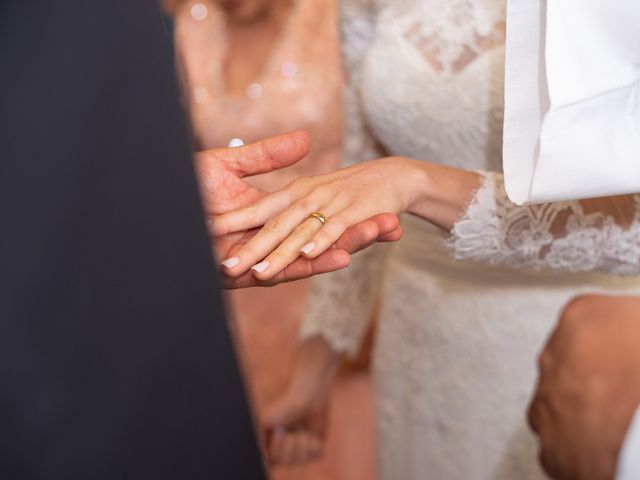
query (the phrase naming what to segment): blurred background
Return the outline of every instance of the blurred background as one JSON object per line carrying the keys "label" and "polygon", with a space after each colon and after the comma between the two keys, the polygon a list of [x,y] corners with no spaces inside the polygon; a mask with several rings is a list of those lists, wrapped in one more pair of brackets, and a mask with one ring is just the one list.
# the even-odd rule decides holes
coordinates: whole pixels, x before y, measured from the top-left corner
{"label": "blurred background", "polygon": [[[297,177],[322,173],[335,169],[340,163],[342,140],[342,92],[344,81],[339,49],[335,0],[214,0],[208,1],[164,0],[163,5],[173,39],[176,65],[183,92],[183,101],[191,117],[197,149],[235,146],[293,130],[304,129],[310,132],[313,141],[310,155],[297,165],[284,170],[254,178],[252,183],[266,190],[274,191]],[[309,287],[307,280],[268,289],[252,289],[228,293],[228,304],[234,324],[235,337],[256,417],[286,389],[296,359],[298,331],[305,308]],[[332,389],[326,445],[322,459],[308,464],[284,468],[270,468],[272,480],[375,480],[375,437],[367,345],[356,361],[343,364]]]}

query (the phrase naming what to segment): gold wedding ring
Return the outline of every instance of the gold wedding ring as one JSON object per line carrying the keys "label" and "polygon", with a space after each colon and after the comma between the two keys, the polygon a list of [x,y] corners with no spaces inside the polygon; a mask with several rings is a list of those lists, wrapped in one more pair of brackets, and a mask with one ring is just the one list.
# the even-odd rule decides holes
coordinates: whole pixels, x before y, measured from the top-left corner
{"label": "gold wedding ring", "polygon": [[326,216],[323,214],[319,212],[314,212],[309,215],[308,219],[314,218],[318,220],[323,224],[325,224],[326,220]]}

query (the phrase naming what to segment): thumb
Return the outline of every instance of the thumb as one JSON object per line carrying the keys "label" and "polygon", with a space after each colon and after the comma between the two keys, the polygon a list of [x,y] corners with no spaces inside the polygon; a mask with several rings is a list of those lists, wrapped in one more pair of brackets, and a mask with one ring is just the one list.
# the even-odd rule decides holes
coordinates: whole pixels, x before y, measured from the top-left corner
{"label": "thumb", "polygon": [[296,131],[234,148],[212,149],[204,153],[214,156],[239,177],[251,176],[269,172],[290,166],[298,162],[309,153],[310,145],[310,138],[308,133],[304,131]]}

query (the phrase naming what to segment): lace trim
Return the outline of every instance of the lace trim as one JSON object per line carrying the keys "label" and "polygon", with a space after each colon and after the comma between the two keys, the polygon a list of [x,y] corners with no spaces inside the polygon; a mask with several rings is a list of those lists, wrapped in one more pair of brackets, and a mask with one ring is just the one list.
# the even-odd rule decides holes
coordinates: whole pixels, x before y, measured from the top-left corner
{"label": "lace trim", "polygon": [[351,266],[346,269],[313,279],[311,292],[299,335],[301,341],[317,336],[325,338],[334,351],[353,357],[357,355],[362,340],[373,315],[379,290],[386,249],[385,245],[377,245],[366,250],[353,257]]}
{"label": "lace trim", "polygon": [[[485,174],[483,183],[471,202],[463,217],[454,225],[449,245],[455,259],[535,269],[549,269],[571,272],[598,270],[621,275],[635,275],[640,273],[640,196],[634,196],[635,215],[631,226],[626,229],[617,224],[614,217],[600,212],[585,214],[579,202],[566,202],[520,207],[510,202],[507,197],[501,175],[495,174]],[[551,231],[560,214],[568,216],[562,234],[557,236]]]}

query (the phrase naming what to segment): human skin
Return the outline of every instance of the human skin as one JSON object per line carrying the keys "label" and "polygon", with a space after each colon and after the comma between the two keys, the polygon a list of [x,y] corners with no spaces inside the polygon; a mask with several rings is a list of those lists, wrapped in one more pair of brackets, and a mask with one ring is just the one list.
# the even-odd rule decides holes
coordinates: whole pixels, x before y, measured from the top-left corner
{"label": "human skin", "polygon": [[[227,275],[233,278],[252,270],[253,275],[262,280],[269,280],[301,256],[308,259],[319,258],[350,226],[383,212],[397,214],[409,212],[449,231],[462,214],[481,182],[480,174],[432,163],[396,157],[365,162],[324,175],[296,180],[287,187],[244,208],[225,214],[215,216],[215,235],[225,235],[236,231],[262,227],[255,236],[223,263]],[[328,218],[323,225],[308,215],[316,210]]]}
{"label": "human skin", "polygon": [[[210,218],[243,207],[264,197],[267,193],[254,187],[246,181],[248,177],[286,167],[302,159],[309,152],[310,138],[305,132],[294,132],[237,148],[210,149],[196,154],[195,161],[205,213]],[[241,288],[255,286],[267,286],[308,277],[312,275],[334,271],[348,266],[351,254],[376,242],[395,241],[403,234],[397,216],[385,213],[368,218],[351,228],[329,248],[326,254],[313,259],[300,258],[285,268],[277,275],[265,280],[259,279],[249,273],[235,277],[222,276],[224,288]],[[222,259],[242,248],[252,239],[257,231],[251,229],[217,237],[214,242],[216,259]]]}
{"label": "human skin", "polygon": [[540,459],[545,470],[554,478],[561,480],[609,480],[614,478],[620,449],[634,413],[640,401],[640,298],[592,295],[577,298],[566,307],[554,332],[540,357],[540,378],[529,412],[530,423],[540,440]]}

